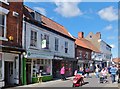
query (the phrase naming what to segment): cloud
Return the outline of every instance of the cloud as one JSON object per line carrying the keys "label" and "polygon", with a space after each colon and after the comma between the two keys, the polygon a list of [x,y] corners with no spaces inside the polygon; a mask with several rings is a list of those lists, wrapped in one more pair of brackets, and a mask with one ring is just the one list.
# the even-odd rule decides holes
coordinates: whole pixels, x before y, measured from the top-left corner
{"label": "cloud", "polygon": [[39,7],[35,7],[33,8],[42,14],[46,16],[47,14],[46,10],[43,8]]}
{"label": "cloud", "polygon": [[115,45],[113,44],[109,45],[113,48],[115,48]]}
{"label": "cloud", "polygon": [[109,40],[112,40],[116,38],[114,36],[110,36],[106,38]]}
{"label": "cloud", "polygon": [[55,2],[55,5],[58,7],[53,10],[64,17],[72,17],[79,16],[83,14],[79,8],[78,5],[80,2]]}
{"label": "cloud", "polygon": [[104,29],[109,31],[113,29],[113,27],[110,23],[110,25],[106,26]]}
{"label": "cloud", "polygon": [[118,19],[118,16],[117,9],[114,9],[113,6],[111,6],[100,10],[98,13],[99,16],[103,19],[109,21],[114,21]]}

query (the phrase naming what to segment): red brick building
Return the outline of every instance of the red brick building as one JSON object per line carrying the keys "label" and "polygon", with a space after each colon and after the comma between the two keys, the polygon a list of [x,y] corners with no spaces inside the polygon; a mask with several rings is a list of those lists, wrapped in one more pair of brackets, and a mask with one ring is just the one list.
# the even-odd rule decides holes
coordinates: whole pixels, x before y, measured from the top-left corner
{"label": "red brick building", "polygon": [[91,59],[91,55],[92,51],[99,52],[99,50],[95,47],[94,47],[92,43],[84,38],[84,33],[83,32],[79,32],[78,34],[78,38],[76,38],[75,45],[76,45],[75,50],[75,56],[78,60],[78,65],[77,63],[78,67],[84,67],[82,68],[90,67],[91,71],[93,71],[93,60]]}
{"label": "red brick building", "polygon": [[21,80],[20,82],[20,76],[21,74],[20,75],[21,66],[20,68],[21,62],[21,55],[24,50],[22,48],[22,27],[23,9],[22,11],[23,7],[23,2],[8,2],[7,0],[4,0],[0,1],[0,56],[1,54],[0,59],[0,65],[1,63],[0,70],[0,87],[6,85],[11,85],[20,84]]}

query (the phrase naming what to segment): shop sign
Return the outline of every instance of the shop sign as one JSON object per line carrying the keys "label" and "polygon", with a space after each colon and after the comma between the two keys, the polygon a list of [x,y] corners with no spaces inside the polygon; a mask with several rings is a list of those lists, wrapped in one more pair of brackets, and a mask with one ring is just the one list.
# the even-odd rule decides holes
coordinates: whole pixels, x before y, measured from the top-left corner
{"label": "shop sign", "polygon": [[48,53],[36,52],[28,51],[27,54],[27,58],[40,59],[38,58],[45,59],[53,59],[53,57],[52,53]]}
{"label": "shop sign", "polygon": [[59,60],[63,60],[63,58],[59,57],[54,57],[54,59]]}

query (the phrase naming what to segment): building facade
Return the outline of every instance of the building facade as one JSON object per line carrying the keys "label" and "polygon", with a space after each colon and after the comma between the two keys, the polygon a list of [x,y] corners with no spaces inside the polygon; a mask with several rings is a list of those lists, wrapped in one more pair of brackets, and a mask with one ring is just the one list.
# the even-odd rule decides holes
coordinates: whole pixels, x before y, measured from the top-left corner
{"label": "building facade", "polygon": [[106,67],[110,65],[111,63],[112,53],[111,52],[111,48],[106,42],[101,39],[101,34],[102,33],[98,32],[95,34],[94,35],[91,31],[87,36],[86,39],[90,41],[90,42],[94,44],[94,46],[96,46],[100,51],[100,53],[92,53],[92,57],[95,61],[96,66],[98,64],[102,67]]}
{"label": "building facade", "polygon": [[76,38],[75,45],[76,43],[75,52],[75,56],[78,61],[78,68],[82,67],[85,68],[89,67],[92,73],[93,70],[94,72],[94,63],[93,65],[94,61],[92,59],[92,53],[95,52],[99,52],[99,50],[89,41],[84,38],[84,33],[83,32],[79,32],[78,34],[78,38]]}
{"label": "building facade", "polygon": [[[64,27],[50,19],[31,9],[25,6],[24,7],[24,12],[23,31],[23,48],[27,49],[26,50],[26,57],[22,60],[24,61],[23,66],[24,66],[23,71],[24,79],[23,77],[24,84],[27,84],[37,82],[37,78],[40,76],[44,77],[43,78],[43,81],[51,80],[54,77],[60,77],[60,69],[62,65],[64,65],[67,67],[65,68],[72,71],[66,71],[66,76],[70,76],[74,73],[72,73],[73,68],[72,68],[75,55],[74,46],[74,41],[75,41],[70,34]],[[26,68],[26,70],[24,70],[25,68]]]}
{"label": "building facade", "polygon": [[21,63],[21,59],[22,55],[21,54],[25,51],[22,48],[22,22],[23,12],[22,8],[23,6],[23,2],[17,2],[19,3],[11,2],[7,2],[7,0],[1,0],[0,3],[1,3],[0,6],[0,65],[1,63],[0,68],[0,87],[4,86],[13,85],[17,85],[21,84],[21,77],[20,79],[21,73],[21,69],[20,67]]}

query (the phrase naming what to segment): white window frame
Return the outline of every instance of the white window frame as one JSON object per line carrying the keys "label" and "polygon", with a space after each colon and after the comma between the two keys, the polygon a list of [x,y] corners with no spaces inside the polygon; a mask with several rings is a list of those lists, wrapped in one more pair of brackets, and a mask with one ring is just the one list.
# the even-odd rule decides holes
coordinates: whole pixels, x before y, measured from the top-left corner
{"label": "white window frame", "polygon": [[[44,33],[44,34],[41,34],[41,48],[44,50],[49,50],[50,48],[50,38],[49,34]],[[46,46],[47,47],[47,45],[48,45],[48,47],[49,48],[44,48],[42,48],[42,41],[44,40],[46,40]],[[49,44],[47,44],[47,39],[45,39],[45,35],[48,37],[48,43]]]}
{"label": "white window frame", "polygon": [[[37,31],[32,28],[30,31],[30,48],[37,48],[38,46],[38,31]],[[31,33],[32,31],[37,33],[36,42],[36,46],[31,46]]]}
{"label": "white window frame", "polygon": [[0,37],[0,40],[8,41],[8,39],[6,37],[6,32],[7,28],[6,30],[7,20],[7,15],[9,12],[10,11],[2,7],[0,7],[0,14],[4,15],[5,17],[4,26],[5,24],[4,29],[4,37]]}
{"label": "white window frame", "polygon": [[[65,41],[65,53],[69,53],[68,52],[68,41]],[[66,45],[67,42],[67,47]],[[66,51],[67,48],[67,52]]]}
{"label": "white window frame", "polygon": [[83,54],[82,50],[79,50],[79,55],[80,59],[84,58],[82,56],[82,52]]}
{"label": "white window frame", "polygon": [[8,0],[0,0],[2,2],[8,5],[9,5]]}
{"label": "white window frame", "polygon": [[[55,37],[55,51],[59,51],[59,39]],[[57,46],[57,50],[56,48]],[[57,41],[58,41],[58,42],[57,43]]]}

